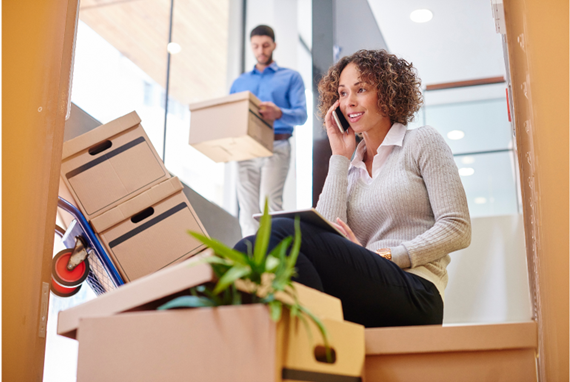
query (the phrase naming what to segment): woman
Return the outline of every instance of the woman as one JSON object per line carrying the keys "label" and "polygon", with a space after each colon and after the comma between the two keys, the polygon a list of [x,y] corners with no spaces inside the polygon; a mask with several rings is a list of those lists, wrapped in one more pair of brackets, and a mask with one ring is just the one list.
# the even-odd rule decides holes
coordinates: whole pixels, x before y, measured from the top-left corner
{"label": "woman", "polygon": [[[339,298],[342,302],[345,319],[368,327],[441,324],[443,320],[443,297],[447,279],[446,267],[450,260],[449,253],[467,247],[471,236],[470,221],[466,198],[451,151],[437,131],[429,126],[407,131],[406,125],[419,109],[422,101],[419,80],[412,65],[383,50],[361,50],[332,66],[319,85],[320,100],[319,111],[324,120],[332,151],[327,178],[316,209],[329,220],[337,223],[348,239],[301,222],[302,245],[296,266],[298,273],[297,281]],[[292,219],[273,219],[270,249],[286,237],[294,234]],[[351,126],[345,134],[341,133],[331,114],[338,106]],[[245,238],[235,248],[246,251]],[[355,133],[363,138],[357,148]]]}

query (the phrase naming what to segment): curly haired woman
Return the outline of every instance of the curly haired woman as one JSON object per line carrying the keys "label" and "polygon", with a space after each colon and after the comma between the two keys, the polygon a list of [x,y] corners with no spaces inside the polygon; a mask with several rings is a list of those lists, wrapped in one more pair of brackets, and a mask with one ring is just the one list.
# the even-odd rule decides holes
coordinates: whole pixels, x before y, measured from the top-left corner
{"label": "curly haired woman", "polygon": [[[443,320],[443,297],[448,278],[446,268],[450,260],[449,253],[467,247],[471,238],[471,226],[465,193],[450,149],[437,131],[429,125],[408,131],[406,126],[420,108],[422,101],[420,82],[411,64],[383,50],[361,50],[332,66],[319,84],[320,101],[319,110],[324,122],[332,151],[327,178],[316,209],[345,233],[347,238],[301,222],[302,245],[296,266],[298,275],[296,281],[339,298],[342,302],[345,319],[370,327],[441,324]],[[295,232],[292,219],[273,219],[270,249]],[[351,126],[345,134],[341,133],[331,114],[338,106]],[[244,250],[247,238],[235,247]],[[363,138],[356,146],[355,133]]]}

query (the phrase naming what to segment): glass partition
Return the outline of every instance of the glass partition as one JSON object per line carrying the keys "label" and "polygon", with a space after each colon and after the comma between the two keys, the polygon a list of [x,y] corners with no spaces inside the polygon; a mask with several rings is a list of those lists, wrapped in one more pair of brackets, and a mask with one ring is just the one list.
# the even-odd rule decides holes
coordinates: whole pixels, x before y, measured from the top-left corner
{"label": "glass partition", "polygon": [[168,169],[205,198],[223,207],[224,192],[233,192],[224,188],[224,164],[214,162],[188,144],[188,137],[190,126],[190,115],[188,104],[228,95],[229,88],[227,79],[228,61],[229,0],[217,1],[179,1],[174,3],[172,34],[173,49],[170,60],[169,101],[167,125],[166,164]]}
{"label": "glass partition", "polygon": [[[516,170],[516,160],[514,152],[514,143],[508,118],[506,97],[498,98],[504,90],[501,86],[491,85],[482,85],[452,90],[456,95],[459,91],[465,96],[487,86],[486,93],[492,97],[465,102],[446,102],[435,104],[428,103],[420,111],[413,126],[430,125],[438,130],[452,150],[467,196],[471,217],[498,215],[517,214],[519,210],[518,188]],[[445,90],[425,91],[425,95],[429,102],[430,93],[447,91]]]}
{"label": "glass partition", "polygon": [[[189,116],[188,103],[227,94],[228,38],[229,0],[206,1],[188,0],[174,2],[172,30],[173,41],[178,42],[180,50],[176,54],[176,46],[170,46],[170,68],[168,64],[169,53],[167,49],[169,40],[171,0],[146,0],[128,1],[106,0],[82,0],[80,6],[71,97],[71,101],[103,124],[136,110],[141,119],[143,127],[159,155],[163,156],[167,78],[169,75],[166,162],[168,170],[183,180],[205,197],[221,205],[224,175],[223,164],[216,164],[188,146]],[[75,381],[77,360],[77,341],[56,335],[57,313],[96,296],[85,283],[79,293],[71,298],[61,298],[51,294],[44,371],[44,381],[56,382]],[[60,250],[60,241],[57,236],[54,254]]]}

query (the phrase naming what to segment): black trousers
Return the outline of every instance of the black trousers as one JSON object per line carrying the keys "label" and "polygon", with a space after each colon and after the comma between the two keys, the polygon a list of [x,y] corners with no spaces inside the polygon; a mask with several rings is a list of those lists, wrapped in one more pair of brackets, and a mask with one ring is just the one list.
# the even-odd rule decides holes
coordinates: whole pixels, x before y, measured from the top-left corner
{"label": "black trousers", "polygon": [[[337,234],[328,232],[310,224],[301,222],[302,243],[296,266],[298,276],[293,279],[300,283],[339,298],[342,303],[345,320],[361,324],[368,327],[443,324],[443,302],[437,289],[432,283],[420,277],[402,270],[395,264]],[[272,219],[272,230],[268,251],[272,249],[286,237],[294,235],[294,220],[283,218]],[[234,248],[247,253],[247,241],[255,244],[255,236],[249,236],[238,242]]]}

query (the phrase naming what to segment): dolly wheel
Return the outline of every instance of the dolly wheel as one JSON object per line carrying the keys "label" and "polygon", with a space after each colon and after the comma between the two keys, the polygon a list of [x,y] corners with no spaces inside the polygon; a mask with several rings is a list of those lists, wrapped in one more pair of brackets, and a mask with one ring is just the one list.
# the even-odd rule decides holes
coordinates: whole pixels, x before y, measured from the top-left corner
{"label": "dolly wheel", "polygon": [[82,284],[76,287],[70,287],[70,288],[59,285],[52,277],[51,282],[51,291],[56,295],[60,297],[70,297],[78,293],[81,288]]}
{"label": "dolly wheel", "polygon": [[87,259],[78,264],[74,269],[70,271],[66,268],[74,249],[64,249],[55,255],[52,261],[52,277],[55,282],[61,286],[66,287],[75,287],[79,285],[87,278],[89,271],[89,264]]}

